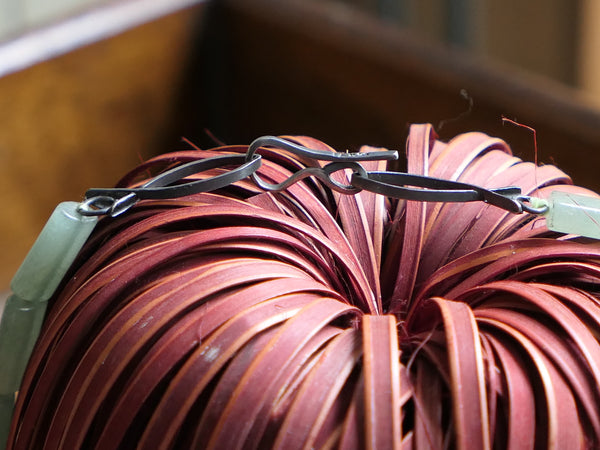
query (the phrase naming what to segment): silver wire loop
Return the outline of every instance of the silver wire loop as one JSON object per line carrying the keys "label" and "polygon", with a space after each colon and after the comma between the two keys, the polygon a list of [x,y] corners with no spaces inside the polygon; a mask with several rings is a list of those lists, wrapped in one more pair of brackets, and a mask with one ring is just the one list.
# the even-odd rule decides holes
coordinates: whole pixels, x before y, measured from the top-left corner
{"label": "silver wire loop", "polygon": [[[548,210],[547,206],[538,207],[531,204],[530,197],[522,195],[520,187],[489,189],[460,182],[391,171],[378,171],[368,172],[359,162],[398,159],[397,151],[379,151],[356,153],[323,151],[308,148],[289,140],[272,136],[264,136],[252,141],[245,154],[229,154],[201,159],[177,166],[158,175],[138,188],[89,189],[84,200],[77,210],[84,215],[108,215],[115,217],[125,212],[141,199],[165,199],[181,197],[201,192],[208,192],[223,188],[250,176],[257,186],[266,191],[281,191],[308,177],[314,177],[331,189],[343,194],[352,195],[364,190],[389,197],[428,202],[463,202],[482,201],[513,213],[543,214]],[[269,183],[257,174],[263,160],[258,150],[270,147],[284,150],[298,157],[315,161],[316,166],[303,167],[280,183]],[[230,166],[238,167],[223,171],[214,176],[187,180],[186,178],[211,169],[224,169]],[[338,181],[332,175],[340,170],[352,170],[348,184]],[[321,166],[317,161],[329,161]]]}
{"label": "silver wire loop", "polygon": [[280,183],[269,183],[265,181],[255,172],[252,176],[254,182],[262,189],[266,191],[278,192],[286,189],[295,183],[305,178],[312,176],[318,179],[331,189],[344,194],[351,195],[359,192],[363,189],[349,184],[344,184],[335,180],[330,176],[335,172],[346,169],[352,169],[354,173],[359,173],[366,177],[367,173],[363,166],[355,162],[333,162],[321,167],[310,167],[299,170]]}
{"label": "silver wire loop", "polygon": [[252,174],[253,181],[261,188],[266,191],[282,191],[302,179],[312,176],[318,179],[331,189],[344,194],[351,195],[359,192],[363,189],[353,185],[340,183],[331,177],[333,173],[345,169],[351,169],[365,177],[367,173],[358,161],[394,160],[398,158],[398,151],[379,151],[356,153],[322,151],[308,148],[285,139],[273,136],[264,136],[252,141],[246,153],[246,161],[261,157],[257,152],[260,148],[271,147],[288,151],[294,155],[321,161],[332,161],[322,167],[307,167],[296,172],[281,183],[270,183],[263,180],[256,172]]}
{"label": "silver wire loop", "polygon": [[381,160],[394,160],[398,159],[398,151],[385,150],[368,152],[334,152],[311,149],[283,138],[272,136],[264,136],[256,139],[250,144],[246,153],[246,161],[249,161],[256,157],[257,151],[262,147],[272,147],[285,150],[295,155],[322,161],[343,162],[378,161]]}
{"label": "silver wire loop", "polygon": [[[106,189],[91,188],[86,193],[86,198],[98,196],[106,196],[114,198],[120,198],[134,192],[138,199],[164,199],[177,198],[202,192],[210,192],[228,186],[249,176],[261,166],[262,162],[261,157],[246,161],[245,155],[236,155],[229,154],[192,161],[175,167],[159,174],[138,188],[110,188]],[[211,177],[184,181],[185,178],[208,170],[228,167],[236,164],[237,167]]]}
{"label": "silver wire loop", "polygon": [[548,212],[549,206],[547,203],[541,206],[537,207],[533,206],[530,202],[533,197],[527,196],[518,196],[516,199],[521,205],[523,211],[531,214],[542,215]]}
{"label": "silver wire loop", "polygon": [[77,208],[78,213],[85,216],[95,216],[110,215],[111,217],[115,217],[125,212],[135,204],[138,200],[138,199],[135,193],[130,193],[120,198],[116,198],[109,196],[96,196],[88,198],[79,204]]}

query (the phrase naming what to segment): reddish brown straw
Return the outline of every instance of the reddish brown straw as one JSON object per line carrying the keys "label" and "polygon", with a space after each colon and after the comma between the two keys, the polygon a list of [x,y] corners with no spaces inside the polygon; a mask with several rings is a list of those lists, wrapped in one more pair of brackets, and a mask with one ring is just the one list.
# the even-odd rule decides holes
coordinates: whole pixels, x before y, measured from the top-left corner
{"label": "reddish brown straw", "polygon": [[[18,397],[8,448],[163,448],[407,448],[599,448],[600,439],[600,243],[549,232],[542,217],[515,215],[485,204],[429,204],[391,199],[366,192],[350,196],[331,191],[316,181],[307,179],[280,193],[263,193],[248,179],[222,190],[168,201],[143,201],[123,217],[103,219],[53,302]],[[513,185],[545,198],[555,189],[594,196],[590,191],[572,185],[569,177],[553,166],[538,167],[515,158],[504,141],[479,133],[465,133],[447,143],[439,141],[431,125],[413,125],[407,145],[409,172],[480,185],[489,188]],[[146,176],[177,164],[226,153],[245,153],[247,146],[228,146],[205,151],[184,151],[161,156],[140,165],[123,179],[121,186],[140,184]],[[293,172],[317,161],[299,160],[280,150],[260,149],[264,162],[259,175],[267,182],[282,182]],[[324,151],[331,148],[309,137],[292,137],[298,143]],[[385,170],[385,162],[364,163],[367,170]],[[336,181],[348,183],[348,173],[337,172]]]}

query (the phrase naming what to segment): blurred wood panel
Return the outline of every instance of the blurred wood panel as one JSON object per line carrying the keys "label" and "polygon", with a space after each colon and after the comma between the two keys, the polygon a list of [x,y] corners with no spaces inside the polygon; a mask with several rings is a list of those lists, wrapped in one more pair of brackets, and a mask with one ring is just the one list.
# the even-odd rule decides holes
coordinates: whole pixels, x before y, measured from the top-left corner
{"label": "blurred wood panel", "polygon": [[[173,149],[176,137],[184,135],[204,147],[214,144],[205,130],[228,143],[246,143],[264,134],[309,134],[341,149],[356,149],[365,144],[402,150],[410,123],[427,122],[437,125],[448,119],[439,134],[446,140],[462,132],[476,130],[506,139],[520,158],[534,160],[533,136],[528,130],[502,125],[503,114],[537,129],[540,162],[555,163],[573,176],[576,183],[600,190],[600,181],[591,168],[600,166],[600,114],[584,103],[579,91],[421,39],[339,2],[255,0],[221,0],[208,7],[176,14],[0,80],[0,200],[4,206],[0,236],[2,284],[8,280],[56,203],[66,199],[80,199],[87,187],[111,185],[143,157]],[[459,93],[464,88],[475,102],[471,113],[461,116],[469,106]],[[204,18],[199,36],[199,16]]]}
{"label": "blurred wood panel", "polygon": [[115,37],[96,43],[13,74],[0,78],[0,203],[2,207],[0,226],[0,290],[5,287],[56,204],[64,200],[80,200],[88,187],[113,185],[121,176],[145,158],[162,151],[169,136],[168,126],[179,94],[180,84],[203,10],[201,5],[166,16],[125,32]]}
{"label": "blurred wood panel", "polygon": [[600,107],[600,3],[596,0],[582,0],[581,5],[579,45],[577,52],[578,67],[577,76],[579,84],[588,92],[590,97],[596,106]]}
{"label": "blurred wood panel", "polygon": [[571,85],[576,84],[577,52],[580,39],[581,20],[589,31],[597,27],[596,16],[589,17],[590,8],[597,0],[380,0],[340,0],[381,18],[386,22],[393,22],[409,29],[422,39],[430,39],[442,44],[457,46],[494,60],[513,65]]}
{"label": "blurred wood panel", "polygon": [[480,50],[490,58],[506,62],[535,73],[542,74],[569,85],[576,85],[577,51],[579,36],[579,16],[585,14],[581,9],[581,0],[486,0],[486,6],[482,24],[484,39]]}
{"label": "blurred wood panel", "polygon": [[[572,175],[577,183],[596,189],[600,188],[600,181],[590,167],[600,166],[600,116],[597,110],[584,103],[581,93],[557,83],[447,47],[427,42],[358,10],[336,2],[316,2],[261,0],[230,0],[222,3],[219,20],[212,21],[211,49],[204,56],[211,69],[197,74],[196,80],[204,80],[204,90],[193,102],[202,101],[204,117],[193,123],[202,123],[227,142],[247,142],[260,134],[311,134],[339,148],[358,148],[362,143],[403,149],[409,123],[421,122],[438,124],[445,119],[455,118],[467,110],[468,106],[459,93],[465,88],[474,101],[473,111],[459,120],[447,122],[441,131],[442,138],[449,138],[461,132],[477,130],[506,139],[517,155],[529,160],[534,160],[533,134],[527,130],[503,125],[502,116],[515,119],[538,130],[539,161],[557,165]],[[187,129],[193,135],[193,126]]]}

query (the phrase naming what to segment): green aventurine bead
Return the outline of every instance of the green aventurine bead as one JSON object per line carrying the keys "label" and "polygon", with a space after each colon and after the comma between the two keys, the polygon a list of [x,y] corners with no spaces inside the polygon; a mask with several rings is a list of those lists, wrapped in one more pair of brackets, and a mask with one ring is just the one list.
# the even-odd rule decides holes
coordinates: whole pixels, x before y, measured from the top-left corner
{"label": "green aventurine bead", "polygon": [[579,235],[600,240],[600,198],[557,191],[552,191],[549,201],[549,209],[546,214],[546,222],[548,229],[559,232]]}
{"label": "green aventurine bead", "polygon": [[78,202],[63,202],[57,206],[39,236],[12,280],[11,287],[14,294],[25,300],[41,302],[48,300],[53,294],[93,229],[97,221],[97,217],[91,216],[83,216],[77,212]]}
{"label": "green aventurine bead", "polygon": [[79,204],[75,202],[63,202],[57,206],[11,282],[12,295],[7,300],[0,324],[0,446],[5,446],[9,430],[15,393],[19,388],[25,368],[38,337],[45,313],[48,300],[53,294],[97,223],[97,217],[83,216],[77,210]]}

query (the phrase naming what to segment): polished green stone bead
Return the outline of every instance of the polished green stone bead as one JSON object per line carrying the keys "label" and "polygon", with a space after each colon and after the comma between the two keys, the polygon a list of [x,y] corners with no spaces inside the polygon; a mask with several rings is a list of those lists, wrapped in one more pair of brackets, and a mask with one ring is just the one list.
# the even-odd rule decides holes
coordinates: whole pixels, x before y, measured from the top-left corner
{"label": "polished green stone bead", "polygon": [[597,239],[600,239],[600,198],[557,191],[551,193],[549,201],[549,209],[546,214],[547,226],[549,230],[570,234],[574,234]]}

